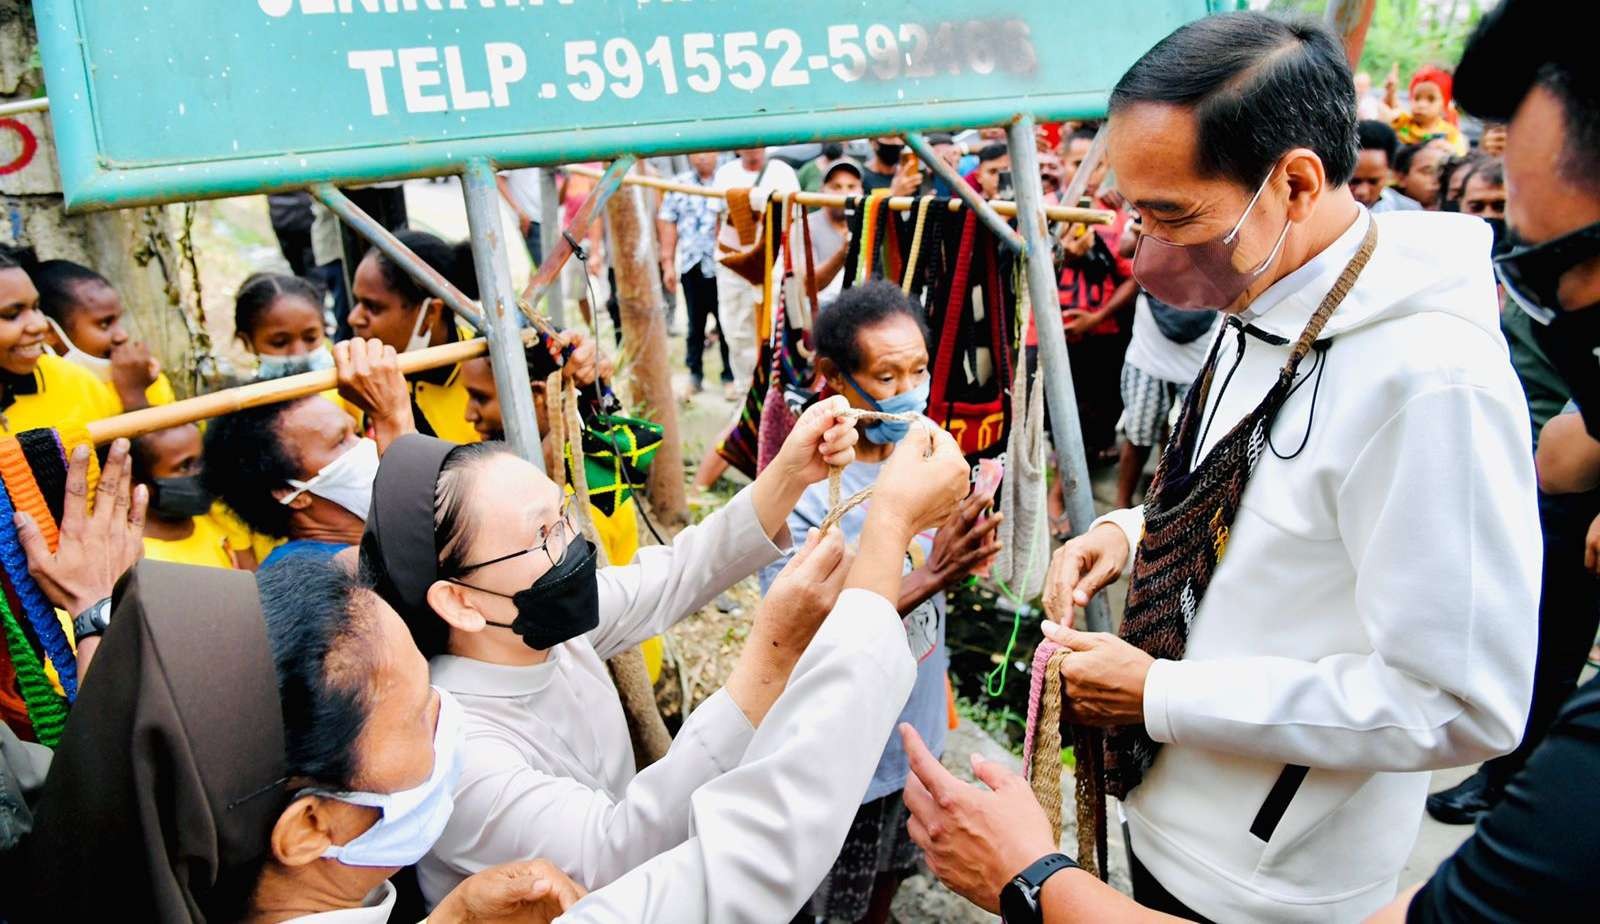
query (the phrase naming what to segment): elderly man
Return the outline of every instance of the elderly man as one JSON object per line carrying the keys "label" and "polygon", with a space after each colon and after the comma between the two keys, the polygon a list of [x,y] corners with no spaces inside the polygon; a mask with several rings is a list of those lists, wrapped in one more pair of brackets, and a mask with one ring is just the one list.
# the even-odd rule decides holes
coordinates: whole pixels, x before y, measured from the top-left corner
{"label": "elderly man", "polygon": [[[1506,752],[1516,744],[1529,706],[1540,556],[1526,407],[1498,328],[1487,224],[1462,215],[1410,213],[1368,214],[1347,188],[1356,158],[1355,99],[1343,49],[1325,30],[1245,12],[1206,18],[1177,29],[1130,69],[1110,96],[1109,154],[1119,185],[1144,224],[1133,274],[1167,305],[1224,311],[1226,324],[1187,399],[1145,506],[1111,513],[1056,553],[1046,590],[1046,609],[1062,623],[1117,576],[1132,574],[1121,637],[1046,625],[1065,648],[1064,682],[1074,721],[1107,726],[1107,789],[1124,800],[1136,898],[1160,911],[1219,920],[1351,920],[1388,903],[1419,826],[1430,771]],[[1014,889],[1036,891],[1056,863],[1029,866]]]}

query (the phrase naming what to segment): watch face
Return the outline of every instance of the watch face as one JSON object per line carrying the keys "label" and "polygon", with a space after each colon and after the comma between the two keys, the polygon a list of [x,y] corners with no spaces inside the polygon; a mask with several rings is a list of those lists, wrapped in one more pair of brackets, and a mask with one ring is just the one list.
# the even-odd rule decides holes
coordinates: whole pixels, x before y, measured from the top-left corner
{"label": "watch face", "polygon": [[1032,900],[1026,887],[1014,881],[1003,888],[1001,895],[1001,909],[1002,919],[1008,924],[1034,924],[1039,920],[1037,907]]}

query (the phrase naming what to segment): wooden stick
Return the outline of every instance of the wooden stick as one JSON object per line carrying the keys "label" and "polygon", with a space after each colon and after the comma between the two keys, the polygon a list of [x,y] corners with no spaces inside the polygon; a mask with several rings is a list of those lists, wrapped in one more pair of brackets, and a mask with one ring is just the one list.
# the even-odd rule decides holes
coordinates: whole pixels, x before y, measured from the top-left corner
{"label": "wooden stick", "polygon": [[[1051,221],[1065,221],[1081,224],[1110,224],[1115,216],[1112,211],[1062,206],[1047,206],[1044,213]],[[674,182],[654,177],[630,175],[623,178],[622,183],[711,198],[727,198],[724,191]],[[845,206],[851,197],[834,194],[799,192],[773,192],[782,201],[796,201],[805,206],[840,207]],[[890,209],[896,211],[908,211],[916,207],[922,197],[893,197],[888,200]],[[570,173],[596,179],[602,175],[599,170],[579,165],[570,165],[562,168]],[[993,201],[991,205],[997,213],[1009,217],[1016,216],[1015,202]],[[947,204],[952,213],[965,207],[961,199],[952,197]]]}
{"label": "wooden stick", "polygon": [[[98,445],[120,438],[132,438],[159,430],[212,418],[248,408],[294,400],[337,388],[337,372],[332,368],[243,385],[160,406],[155,406],[89,423],[87,429],[93,442]],[[404,374],[452,365],[487,354],[487,340],[477,338],[400,354],[397,363]],[[536,333],[530,331],[524,334],[525,341]]]}

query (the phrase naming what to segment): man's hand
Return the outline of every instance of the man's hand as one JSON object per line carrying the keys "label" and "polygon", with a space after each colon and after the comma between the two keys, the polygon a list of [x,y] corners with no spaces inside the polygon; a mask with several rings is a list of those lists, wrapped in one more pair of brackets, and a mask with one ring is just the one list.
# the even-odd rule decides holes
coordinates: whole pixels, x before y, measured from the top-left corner
{"label": "man's hand", "polygon": [[408,386],[398,366],[398,354],[393,348],[376,339],[357,339],[335,343],[332,349],[335,361],[340,395],[352,404],[366,413],[373,425],[374,435],[381,452],[395,439],[416,429]]}
{"label": "man's hand", "polygon": [[519,228],[522,236],[526,239],[530,232],[535,221],[532,217],[524,211],[518,210],[518,216]]}
{"label": "man's hand", "polygon": [[979,570],[1001,551],[1001,542],[994,534],[1002,519],[1002,515],[983,516],[993,497],[973,491],[959,504],[937,531],[926,567],[943,589],[953,585]]}
{"label": "man's hand", "polygon": [[916,160],[908,158],[902,160],[898,165],[894,176],[889,186],[890,195],[894,197],[903,197],[915,195],[921,186],[922,180],[920,165]]}
{"label": "man's hand", "polygon": [[1585,566],[1591,573],[1600,574],[1600,516],[1592,522],[1587,532],[1585,548]]}
{"label": "man's hand", "polygon": [[1061,236],[1064,254],[1069,262],[1074,263],[1084,258],[1094,246],[1095,234],[1084,225],[1072,224],[1065,227]]}
{"label": "man's hand", "polygon": [[1080,340],[1091,332],[1102,320],[1096,312],[1076,310],[1063,311],[1063,325],[1065,336],[1071,341]]}
{"label": "man's hand", "polygon": [[663,285],[667,295],[672,296],[676,294],[679,286],[679,280],[675,270],[674,261],[663,257],[660,265]]}
{"label": "man's hand", "polygon": [[837,417],[850,406],[842,395],[835,395],[814,404],[801,415],[768,470],[775,469],[779,477],[803,487],[826,479],[830,466],[847,466],[855,460],[855,446],[859,438],[855,422]]}
{"label": "man's hand", "polygon": [[877,479],[868,520],[869,524],[879,515],[890,516],[903,523],[911,535],[936,527],[956,508],[969,489],[969,469],[954,438],[945,430],[924,419],[912,425],[908,434],[896,446]]}
{"label": "man's hand", "polygon": [[486,869],[466,878],[442,900],[427,919],[432,924],[547,924],[563,914],[587,894],[583,888],[550,863],[543,860],[528,860],[504,864]]}
{"label": "man's hand", "polygon": [[1125,534],[1113,524],[1104,523],[1065,544],[1054,553],[1047,574],[1043,598],[1046,612],[1050,619],[1069,627],[1073,625],[1075,609],[1085,607],[1094,594],[1117,579],[1126,564],[1130,551]]}
{"label": "man's hand", "polygon": [[951,889],[991,913],[998,913],[1000,892],[1009,881],[1041,857],[1057,851],[1049,822],[1025,780],[1001,765],[972,755],[972,771],[990,790],[986,791],[957,779],[939,763],[910,724],[900,724],[900,734],[911,766],[903,798],[912,816],[907,825],[911,838],[924,852],[929,868]]}
{"label": "man's hand", "polygon": [[111,364],[111,382],[125,410],[141,409],[149,405],[144,392],[155,382],[161,371],[160,363],[152,355],[147,345],[129,339],[125,333],[114,337],[110,356]]}
{"label": "man's hand", "polygon": [[1061,660],[1061,673],[1072,710],[1073,721],[1096,726],[1115,726],[1144,722],[1143,707],[1145,682],[1154,658],[1113,634],[1080,632],[1047,620],[1042,625],[1045,636],[1071,651]]}
{"label": "man's hand", "polygon": [[599,374],[597,344],[583,331],[575,328],[560,332],[555,338],[545,338],[545,345],[554,360],[559,364],[563,363],[562,354],[571,346],[571,354],[567,355],[562,366],[563,377],[581,389],[594,384]]}
{"label": "man's hand", "polygon": [[53,554],[39,527],[27,513],[17,512],[13,522],[28,559],[29,571],[50,602],[75,617],[110,595],[117,580],[143,556],[142,536],[149,493],[144,485],[131,488],[131,463],[128,440],[119,439],[113,443],[97,487],[93,512],[88,511],[89,446],[75,446],[69,464],[59,546]]}
{"label": "man's hand", "polygon": [[840,530],[830,530],[826,536],[812,529],[806,541],[778,575],[758,607],[751,630],[725,688],[753,727],[758,727],[786,685],[795,664],[828,614],[833,610],[855,557],[848,551]]}

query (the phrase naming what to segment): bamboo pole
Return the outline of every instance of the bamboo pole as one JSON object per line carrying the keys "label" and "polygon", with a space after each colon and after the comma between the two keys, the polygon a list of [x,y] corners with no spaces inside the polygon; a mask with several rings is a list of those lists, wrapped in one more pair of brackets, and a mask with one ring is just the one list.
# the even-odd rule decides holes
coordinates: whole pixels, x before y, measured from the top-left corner
{"label": "bamboo pole", "polygon": [[[660,178],[629,175],[622,180],[623,184],[645,186],[665,191],[714,198],[727,198],[724,191],[674,182]],[[1114,219],[1114,213],[1108,210],[1090,209],[1062,206],[1047,206],[1044,211],[1051,221],[1065,221],[1080,224],[1110,224]],[[782,201],[792,200],[809,207],[841,207],[847,205],[852,197],[834,194],[799,192],[773,192]],[[910,211],[921,201],[919,197],[893,197],[888,200],[890,209],[896,211]],[[1015,203],[999,200],[989,203],[994,211],[1006,217],[1013,217],[1017,214]],[[601,171],[592,168],[570,164],[562,169],[572,174],[595,178],[601,177]],[[965,207],[960,198],[950,198],[948,205],[949,211],[958,211]]]}
{"label": "bamboo pole", "polygon": [[[86,427],[94,444],[103,444],[119,438],[132,438],[159,430],[212,418],[245,409],[308,397],[337,387],[337,370],[328,369],[248,384],[91,422]],[[487,341],[478,338],[399,354],[398,367],[405,374],[453,365],[487,353]],[[523,333],[525,347],[536,341],[536,331]]]}

